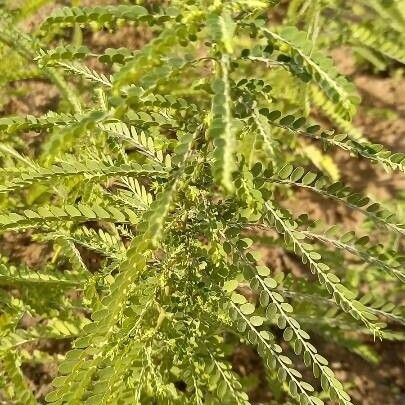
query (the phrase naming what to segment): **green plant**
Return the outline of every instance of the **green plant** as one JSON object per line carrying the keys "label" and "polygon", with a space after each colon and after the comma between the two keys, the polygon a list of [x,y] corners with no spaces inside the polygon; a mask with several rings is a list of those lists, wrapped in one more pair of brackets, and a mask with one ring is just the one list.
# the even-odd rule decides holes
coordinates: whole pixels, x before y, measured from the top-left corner
{"label": "green plant", "polygon": [[[60,370],[46,401],[57,404],[248,403],[248,396],[228,360],[229,348],[242,341],[254,346],[282,390],[301,404],[322,404],[321,396],[296,368],[288,356],[295,351],[320,381],[318,389],[340,404],[351,405],[350,397],[306,332],[333,339],[364,356],[361,336],[369,334],[375,338],[401,339],[404,334],[387,328],[387,323],[405,324],[403,313],[396,305],[404,278],[403,259],[396,247],[405,231],[400,219],[383,205],[342,183],[334,161],[317,146],[340,149],[390,170],[405,172],[405,156],[361,138],[322,129],[311,116],[315,110],[308,88],[319,93],[341,118],[350,122],[359,100],[353,85],[337,71],[332,62],[305,33],[292,26],[270,26],[265,18],[277,1],[251,0],[221,1],[172,1],[169,6],[147,8],[140,5],[62,8],[47,18],[32,37],[16,28],[12,17],[2,11],[0,39],[52,81],[67,102],[42,116],[0,118],[2,170],[0,230],[22,232],[53,249],[53,257],[38,272],[4,258],[0,268],[2,314],[1,318],[0,353],[3,395],[16,404],[36,404],[19,367],[20,362],[45,363],[52,357],[45,351],[26,351],[26,344],[46,339],[72,341],[72,350],[57,358]],[[297,189],[306,189],[361,213],[365,219],[359,235],[286,210],[286,198],[293,200]],[[116,30],[125,25],[139,25],[153,32],[153,39],[139,50],[107,49],[100,54],[81,41],[88,29]],[[308,271],[300,277],[275,271],[255,249],[260,243],[281,247],[302,261]],[[43,135],[41,150],[29,157],[17,137],[31,130]],[[100,265],[90,266],[82,256],[85,250],[100,258]],[[75,42],[66,41],[65,31],[74,33]],[[382,294],[381,283],[389,286],[390,294]],[[23,316],[33,321],[23,328]],[[362,296],[361,285],[371,292]]]}
{"label": "green plant", "polygon": [[[377,71],[385,71],[390,68],[396,63],[405,64],[405,55],[402,44],[405,38],[405,3],[401,0],[377,0],[353,2],[334,0],[318,0],[314,1],[294,0],[289,3],[284,23],[288,25],[297,25],[307,33],[307,39],[325,51],[338,47],[344,47],[346,54],[351,53],[353,58],[371,64]],[[354,126],[336,107],[335,103],[331,103],[325,95],[318,91],[316,87],[310,85],[307,91],[307,95],[311,100],[338,128],[356,138],[360,138],[364,136],[359,129]]]}

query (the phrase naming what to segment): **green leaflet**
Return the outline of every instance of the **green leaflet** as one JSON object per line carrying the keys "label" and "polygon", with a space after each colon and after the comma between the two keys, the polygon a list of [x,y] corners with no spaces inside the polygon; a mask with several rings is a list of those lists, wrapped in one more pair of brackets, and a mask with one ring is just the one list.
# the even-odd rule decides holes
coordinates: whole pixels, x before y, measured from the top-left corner
{"label": "green leaflet", "polygon": [[[75,356],[73,363],[68,360],[63,363],[65,377],[63,387],[58,387],[47,396],[47,401],[59,403],[59,399],[65,402],[80,400],[86,392],[96,368],[101,363],[100,347],[91,343],[97,341],[106,344],[110,341],[113,329],[120,318],[124,309],[124,305],[135,287],[133,281],[142,275],[146,267],[146,258],[150,257],[157,247],[164,233],[164,226],[176,188],[184,169],[177,174],[168,188],[160,194],[145,213],[139,226],[141,234],[133,239],[127,251],[126,257],[120,265],[120,272],[111,287],[111,293],[101,301],[102,308],[92,314],[93,322],[86,327],[84,343],[82,338],[76,342],[76,347],[80,349]],[[183,168],[188,156],[193,140],[193,136],[187,136],[181,140],[186,147],[179,147],[176,154],[177,160],[180,164],[180,168]],[[88,369],[87,362],[95,366]],[[76,387],[72,392],[69,387]]]}
{"label": "green leaflet", "polygon": [[[304,234],[311,238],[317,239],[322,242],[330,244],[338,248],[347,250],[349,252],[362,258],[364,261],[376,266],[383,271],[385,271],[404,282],[405,280],[405,273],[400,268],[401,264],[393,258],[391,264],[381,257],[378,257],[378,254],[374,255],[370,252],[378,250],[371,246],[367,246],[367,237],[359,238],[358,239],[350,233],[343,234],[342,238],[334,238],[328,235],[322,235],[309,231],[304,231]],[[329,235],[330,230],[326,231]]]}
{"label": "green leaflet", "polygon": [[97,161],[73,162],[63,162],[58,165],[54,165],[48,168],[36,168],[31,172],[22,173],[20,178],[17,177],[3,186],[0,186],[0,193],[7,193],[18,190],[39,182],[54,182],[55,180],[73,176],[84,176],[88,179],[99,180],[103,178],[118,176],[144,176],[165,175],[165,172],[153,169],[153,166],[149,167],[144,167],[136,163],[132,164],[114,165],[109,166],[101,162]]}
{"label": "green leaflet", "polygon": [[238,324],[238,331],[247,331],[249,339],[253,344],[256,344],[259,352],[270,368],[276,368],[278,379],[282,382],[288,381],[294,388],[293,392],[291,393],[293,397],[310,404],[318,405],[318,404],[308,391],[308,385],[304,384],[305,382],[301,380],[302,375],[296,370],[291,367],[291,360],[287,357],[281,354],[282,350],[280,346],[272,342],[272,340],[267,333],[262,333],[254,327],[247,317],[243,314],[234,303],[231,308],[236,312],[236,317],[240,320]]}
{"label": "green leaflet", "polygon": [[9,133],[13,133],[30,130],[37,131],[50,128],[53,126],[64,126],[68,124],[77,122],[83,117],[80,115],[73,115],[64,113],[60,114],[52,112],[48,112],[45,116],[37,117],[32,116],[20,117],[12,116],[14,117],[6,117],[0,118],[0,129]]}
{"label": "green leaflet", "polygon": [[348,115],[352,116],[359,101],[359,99],[355,92],[354,86],[350,83],[343,76],[339,75],[331,59],[326,57],[323,52],[313,50],[313,43],[307,39],[305,32],[300,31],[295,27],[283,27],[280,31],[276,33],[266,29],[262,29],[264,35],[271,39],[286,45],[290,48],[291,56],[296,64],[303,64],[316,83],[333,102],[341,105]]}
{"label": "green leaflet", "polygon": [[164,30],[146,46],[132,59],[125,64],[120,71],[113,76],[113,87],[117,90],[126,85],[136,83],[141,76],[147,72],[145,68],[148,70],[152,67],[160,65],[163,56],[175,46],[180,38],[181,38],[184,27],[180,24],[173,28],[168,28]]}
{"label": "green leaflet", "polygon": [[[260,305],[265,308],[266,316],[271,320],[275,319],[279,328],[283,330],[283,338],[293,346],[296,354],[302,354],[305,362],[307,366],[313,364],[313,371],[316,377],[319,372],[323,379],[327,380],[330,388],[343,404],[351,404],[349,395],[343,389],[341,385],[334,375],[331,369],[327,367],[328,363],[323,357],[318,357],[317,351],[315,347],[307,341],[310,337],[301,327],[291,314],[295,311],[292,306],[286,302],[285,298],[275,290],[278,286],[278,282],[270,277],[263,278],[271,272],[267,267],[259,266],[254,267],[248,261],[242,249],[240,249],[240,258],[245,266],[250,269],[246,273],[247,278],[251,277],[250,284],[253,290],[260,293]],[[300,387],[310,392],[314,390],[312,386],[304,381],[298,383],[293,380],[289,382],[294,386],[294,391]],[[256,322],[256,317],[254,316],[249,319],[251,323]],[[244,313],[242,309],[244,303],[239,309]],[[263,322],[261,322],[256,325],[261,326]]]}
{"label": "green leaflet", "polygon": [[95,220],[119,222],[127,222],[138,223],[138,218],[134,212],[126,208],[121,211],[117,210],[113,210],[108,207],[97,206],[99,205],[90,206],[81,204],[76,206],[72,205],[66,205],[62,207],[55,206],[41,207],[37,210],[29,209],[19,213],[0,214],[0,229],[16,229],[34,227],[42,225],[44,221],[78,221]]}
{"label": "green leaflet", "polygon": [[241,390],[241,386],[239,382],[232,371],[230,366],[226,363],[220,362],[211,355],[211,362],[205,367],[209,373],[210,377],[210,382],[218,381],[216,388],[217,394],[220,399],[228,398],[228,394],[236,404],[245,405],[251,404],[249,403],[247,394]]}
{"label": "green leaflet", "polygon": [[54,26],[71,26],[76,23],[83,24],[88,24],[95,23],[101,26],[114,26],[119,21],[135,22],[153,24],[151,23],[161,24],[172,17],[165,15],[158,16],[156,15],[150,15],[145,7],[139,6],[118,5],[120,6],[88,7],[64,7],[56,11],[44,21],[41,28],[43,36]]}
{"label": "green leaflet", "polygon": [[301,117],[296,117],[292,115],[281,116],[280,110],[270,111],[266,108],[261,110],[261,113],[268,118],[270,124],[284,128],[296,134],[315,139],[321,141],[324,145],[331,146],[336,146],[353,154],[362,156],[387,168],[400,171],[405,172],[405,154],[400,152],[396,153],[387,150],[383,145],[372,143],[361,137],[356,139],[347,134],[339,134],[329,133],[325,131],[321,131],[321,127],[318,125],[306,126],[301,123]]}
{"label": "green leaflet", "polygon": [[379,35],[374,33],[369,27],[357,24],[353,24],[350,28],[352,37],[354,42],[373,49],[382,54],[401,63],[405,63],[405,53],[401,45],[384,37],[383,32]]}
{"label": "green leaflet", "polygon": [[234,166],[233,156],[234,142],[234,133],[235,129],[232,126],[232,104],[230,92],[229,75],[229,69],[230,65],[229,56],[233,51],[233,36],[235,28],[235,24],[229,14],[225,12],[221,15],[214,13],[208,17],[207,23],[214,41],[218,44],[219,49],[223,52],[219,66],[219,71],[218,76],[212,84],[212,90],[214,94],[212,101],[212,120],[210,125],[209,134],[213,141],[215,150],[213,154],[214,162],[213,173],[218,182],[228,191],[233,191],[232,173]]}
{"label": "green leaflet", "polygon": [[357,140],[365,137],[364,136],[359,129],[355,127],[352,123],[344,118],[342,116],[337,106],[331,101],[315,86],[311,86],[310,92],[313,103],[325,113],[335,124],[335,125],[345,133],[347,133],[351,138]]}
{"label": "green leaflet", "polygon": [[[359,101],[349,77],[340,74],[329,57],[330,50],[343,45],[366,50],[358,60],[371,79],[370,60],[386,77],[399,68],[390,58],[401,62],[400,39],[403,34],[400,3],[365,2],[282,2],[267,0],[141,2],[93,7],[64,7],[29,17],[45,0],[24,1],[21,9],[7,0],[0,15],[0,86],[2,110],[11,112],[24,105],[24,114],[0,117],[0,242],[10,257],[0,257],[0,398],[15,404],[37,403],[26,382],[22,370],[57,363],[59,371],[45,400],[55,405],[176,404],[249,404],[248,393],[257,389],[256,379],[234,373],[229,355],[240,344],[254,346],[268,375],[275,401],[317,405],[330,400],[343,405],[351,405],[349,380],[344,387],[312,337],[350,351],[375,364],[378,360],[371,337],[403,341],[404,311],[400,304],[405,280],[400,239],[404,233],[401,195],[377,203],[334,162],[336,148],[344,151],[345,157],[375,163],[388,172],[404,170],[405,154],[370,141],[351,121]],[[366,96],[362,110],[379,117],[398,117],[392,111],[368,108]],[[312,373],[316,381],[307,383],[292,351]],[[43,23],[24,32],[15,27],[27,25],[26,17]],[[314,193],[320,209],[309,209],[306,202]],[[335,134],[321,113],[344,132]],[[349,228],[329,227],[336,218]],[[368,180],[376,186],[371,169]],[[322,197],[333,201],[323,206]],[[294,270],[300,260],[299,276]]]}
{"label": "green leaflet", "polygon": [[11,284],[48,284],[69,287],[81,285],[86,279],[82,274],[76,273],[70,273],[66,274],[60,273],[40,272],[30,271],[29,269],[20,267],[8,266],[4,264],[0,264],[0,284],[6,285]]}
{"label": "green leaflet", "polygon": [[294,247],[294,251],[301,255],[302,260],[309,263],[311,272],[317,275],[320,283],[324,285],[344,311],[350,313],[354,318],[362,321],[375,335],[380,335],[380,328],[378,324],[373,324],[370,320],[374,320],[367,308],[358,301],[355,300],[353,294],[342,285],[338,277],[330,277],[330,267],[322,261],[322,256],[316,253],[314,256],[312,249],[303,243],[300,231],[296,229],[296,226],[287,211],[282,211],[269,204],[266,204],[267,209],[269,210],[270,220],[276,227],[276,229],[290,239]]}
{"label": "green leaflet", "polygon": [[213,172],[214,176],[217,180],[227,191],[233,191],[232,173],[234,166],[233,152],[234,144],[234,128],[232,128],[231,100],[230,98],[228,77],[229,61],[225,55],[221,63],[220,76],[212,84],[212,89],[214,93],[212,101],[212,119],[209,130],[209,136],[213,139],[214,147],[213,157],[214,161]]}
{"label": "green leaflet", "polygon": [[85,65],[81,65],[77,63],[68,62],[64,61],[57,60],[55,63],[59,66],[70,72],[74,74],[78,74],[86,79],[91,82],[95,82],[97,84],[101,84],[107,87],[112,87],[112,80],[104,74],[100,73],[93,69],[92,69]]}
{"label": "green leaflet", "polygon": [[292,165],[288,164],[281,168],[274,178],[274,181],[281,184],[289,184],[305,188],[342,203],[353,209],[357,210],[378,224],[381,224],[394,231],[404,235],[404,226],[399,221],[395,214],[386,209],[381,203],[374,201],[367,196],[356,192],[340,181],[330,183],[323,177],[318,177],[310,176],[313,178],[311,182],[304,182],[302,177],[305,172],[301,167],[295,168]]}
{"label": "green leaflet", "polygon": [[14,389],[15,390],[11,390],[11,396],[10,400],[17,403],[23,403],[29,405],[34,405],[38,404],[29,387],[27,382],[20,369],[21,362],[13,351],[6,354],[2,354],[0,357],[0,363],[4,372],[5,376],[5,380],[9,382]]}
{"label": "green leaflet", "polygon": [[223,51],[228,54],[232,54],[234,48],[233,41],[235,29],[235,24],[230,14],[224,11],[221,15],[214,13],[208,16],[207,25],[210,31],[213,41],[218,44]]}

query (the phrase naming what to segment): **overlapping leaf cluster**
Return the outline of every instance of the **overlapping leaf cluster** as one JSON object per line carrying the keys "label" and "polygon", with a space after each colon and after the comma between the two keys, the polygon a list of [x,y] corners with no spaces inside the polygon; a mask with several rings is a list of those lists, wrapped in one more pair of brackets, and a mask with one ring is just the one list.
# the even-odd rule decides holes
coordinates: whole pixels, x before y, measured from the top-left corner
{"label": "overlapping leaf cluster", "polygon": [[[5,48],[13,46],[14,56],[30,66],[59,89],[61,101],[44,115],[1,117],[0,232],[19,233],[46,249],[43,262],[34,269],[3,256],[0,266],[1,303],[0,350],[0,396],[13,404],[37,404],[20,365],[58,362],[58,374],[45,401],[55,404],[248,404],[247,385],[231,368],[229,349],[241,343],[253,345],[264,362],[267,377],[295,402],[320,405],[325,397],[344,405],[352,404],[349,394],[311,339],[311,334],[329,339],[365,357],[364,335],[380,339],[403,339],[404,313],[397,304],[404,279],[404,258],[398,249],[405,227],[399,214],[335,178],[340,174],[332,159],[322,149],[334,148],[392,171],[405,172],[405,154],[392,152],[361,137],[322,128],[311,115],[321,99],[343,123],[349,123],[359,101],[354,87],[337,69],[308,33],[293,26],[276,26],[267,17],[277,5],[277,1],[178,0],[162,6],[132,5],[60,8],[45,19],[38,30],[29,35],[17,28],[19,16],[1,12],[0,39]],[[286,201],[303,189],[361,214],[365,220],[355,233],[286,209]],[[80,42],[91,29],[120,30],[123,25],[151,30],[151,41],[141,49],[111,48],[94,51],[91,43]],[[264,243],[270,248],[279,247],[303,264],[303,273],[285,276],[278,266],[260,255],[257,247]],[[33,132],[43,141],[37,151],[28,150],[18,137]],[[65,354],[51,355],[40,344],[62,340],[69,348]],[[300,362],[312,370],[313,382],[306,381],[299,368]],[[65,33],[73,28],[75,41],[70,44]],[[390,294],[382,295],[381,284],[389,286]],[[302,155],[299,148],[316,152]],[[380,48],[389,55],[390,48]]]}

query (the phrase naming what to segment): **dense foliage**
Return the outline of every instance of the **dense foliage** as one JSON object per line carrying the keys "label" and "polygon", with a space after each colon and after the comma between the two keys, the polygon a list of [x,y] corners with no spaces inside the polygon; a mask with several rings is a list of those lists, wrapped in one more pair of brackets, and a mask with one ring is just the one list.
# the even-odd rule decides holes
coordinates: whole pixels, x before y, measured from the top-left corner
{"label": "dense foliage", "polygon": [[[371,141],[350,123],[360,101],[354,85],[339,73],[326,51],[333,45],[350,45],[363,61],[383,70],[405,59],[398,38],[404,38],[404,2],[377,0],[364,2],[292,0],[287,7],[268,0],[174,0],[165,5],[152,4],[58,8],[28,35],[17,25],[47,1],[29,2],[18,10],[4,7],[0,15],[2,91],[6,99],[15,80],[44,80],[55,84],[61,97],[45,115],[1,117],[1,199],[0,231],[22,233],[49,247],[53,253],[42,267],[33,269],[4,256],[0,265],[0,376],[0,398],[11,404],[37,404],[20,366],[59,361],[59,374],[45,400],[55,404],[248,404],[248,384],[233,371],[228,356],[240,341],[254,346],[265,364],[270,385],[282,404],[283,391],[300,404],[320,404],[328,397],[343,405],[351,404],[350,396],[312,342],[309,332],[373,359],[361,337],[369,335],[376,339],[402,339],[398,327],[405,324],[404,313],[397,305],[405,276],[399,246],[405,228],[395,211],[341,182],[339,170],[328,151],[339,150],[392,171],[405,172],[405,153],[394,153]],[[293,210],[295,197],[303,189],[363,214],[362,226],[354,232]],[[141,27],[152,39],[138,50],[123,48],[94,49],[86,40],[91,29],[114,33],[131,26]],[[262,254],[264,247],[279,247],[304,263],[301,274],[282,272]],[[43,341],[71,342],[71,350],[54,356],[44,349]],[[42,142],[37,150],[28,150],[21,135],[38,133]],[[302,361],[321,383],[313,387],[297,369]],[[343,133],[320,127],[321,114]]]}

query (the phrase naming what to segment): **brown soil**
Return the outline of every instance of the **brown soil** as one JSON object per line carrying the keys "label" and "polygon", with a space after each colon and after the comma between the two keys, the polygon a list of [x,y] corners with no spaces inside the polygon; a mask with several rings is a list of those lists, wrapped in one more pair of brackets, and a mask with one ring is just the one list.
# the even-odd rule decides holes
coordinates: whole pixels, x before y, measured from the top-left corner
{"label": "brown soil", "polygon": [[29,234],[19,234],[12,232],[8,232],[2,236],[0,246],[0,254],[4,255],[17,264],[20,263],[33,268],[37,268],[42,266],[49,260],[51,251],[48,246],[33,242]]}

